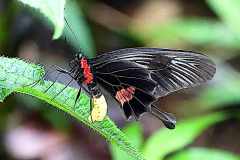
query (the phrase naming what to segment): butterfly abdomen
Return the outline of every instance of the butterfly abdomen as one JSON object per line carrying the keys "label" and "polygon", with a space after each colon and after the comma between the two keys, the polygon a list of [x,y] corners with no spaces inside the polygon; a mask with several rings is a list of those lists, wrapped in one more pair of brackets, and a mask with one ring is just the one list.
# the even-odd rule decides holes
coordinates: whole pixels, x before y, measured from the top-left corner
{"label": "butterfly abdomen", "polygon": [[91,115],[90,117],[92,122],[98,121],[102,121],[105,117],[107,114],[107,103],[105,98],[104,95],[101,94],[99,97],[93,97],[91,101],[92,105]]}

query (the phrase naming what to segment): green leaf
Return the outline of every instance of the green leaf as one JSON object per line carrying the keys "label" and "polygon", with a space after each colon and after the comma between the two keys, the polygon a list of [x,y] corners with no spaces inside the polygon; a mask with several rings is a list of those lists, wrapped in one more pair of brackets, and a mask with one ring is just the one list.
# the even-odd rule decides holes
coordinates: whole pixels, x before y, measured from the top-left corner
{"label": "green leaf", "polygon": [[[69,87],[62,91],[62,90],[65,86],[59,83],[55,83],[46,93],[46,89],[52,84],[52,82],[43,80],[39,81],[42,77],[44,75],[44,71],[42,67],[33,64],[27,63],[19,59],[11,58],[0,57],[0,89],[6,88],[8,91],[22,93],[30,95],[42,100],[67,113],[71,115],[89,127],[93,129],[103,136],[109,141],[115,143],[122,149],[134,158],[140,160],[144,159],[135,147],[129,142],[124,133],[120,131],[114,123],[107,117],[103,121],[99,122],[91,123],[88,119],[90,112],[90,101],[89,97],[84,94],[81,94],[80,99],[77,103],[75,107],[73,107],[77,92],[77,89]],[[4,99],[6,96],[4,91],[0,91],[1,95],[0,99]],[[28,85],[35,83],[33,82],[40,81],[33,88]],[[62,92],[56,97],[56,96],[61,90]],[[6,93],[9,95],[9,92]]]}
{"label": "green leaf", "polygon": [[240,39],[240,30],[239,25],[240,27],[240,21],[237,19],[236,18],[240,17],[240,1],[238,0],[220,0],[222,1],[216,0],[207,0],[207,2],[209,5],[215,12],[232,31],[237,35],[238,39]]}
{"label": "green leaf", "polygon": [[67,24],[65,21],[64,35],[67,39],[67,41],[70,41],[73,46],[79,51],[83,50],[85,52],[83,53],[87,55],[90,57],[94,57],[95,53],[95,49],[92,38],[89,28],[90,28],[84,18],[80,8],[76,2],[76,1],[72,0],[74,1],[70,1],[66,4],[65,11],[65,19],[67,20]]}
{"label": "green leaf", "polygon": [[184,150],[176,154],[175,155],[168,158],[170,160],[205,160],[240,160],[240,156],[226,151],[225,150],[211,149],[196,147],[195,148],[191,148],[186,150]]}
{"label": "green leaf", "polygon": [[39,9],[39,11],[47,17],[53,24],[55,28],[54,34],[53,37],[55,39],[59,38],[62,34],[64,27],[64,10],[65,0],[18,0],[21,2],[30,6],[34,8]]}
{"label": "green leaf", "polygon": [[180,149],[189,144],[202,132],[211,125],[220,121],[224,119],[224,114],[218,113],[214,113],[216,114],[212,114],[195,118],[189,119],[178,123],[175,130],[169,130],[166,128],[160,130],[150,137],[147,141],[143,151],[145,157],[150,160],[160,160],[162,159],[168,154],[179,149]]}
{"label": "green leaf", "polygon": [[239,41],[232,31],[222,24],[218,22],[213,21],[194,18],[190,19],[181,19],[172,21],[165,24],[159,24],[157,23],[153,25],[147,26],[142,26],[136,27],[134,24],[129,30],[130,34],[134,37],[142,41],[148,45],[155,45],[155,46],[160,44],[165,46],[170,44],[175,45],[183,44],[185,42],[191,44],[208,46],[211,45],[220,47],[233,48],[239,48]]}
{"label": "green leaf", "polygon": [[11,94],[11,90],[4,88],[0,88],[0,102],[4,102],[3,101],[7,96]]}
{"label": "green leaf", "polygon": [[[135,122],[130,124],[125,128],[124,127],[123,131],[130,140],[131,140],[132,144],[136,146],[139,150],[143,142],[143,136],[142,129],[139,123]],[[112,157],[113,160],[133,160],[133,158],[129,156],[126,152],[124,152],[121,150],[119,148],[115,143],[113,143],[110,145],[110,149]]]}

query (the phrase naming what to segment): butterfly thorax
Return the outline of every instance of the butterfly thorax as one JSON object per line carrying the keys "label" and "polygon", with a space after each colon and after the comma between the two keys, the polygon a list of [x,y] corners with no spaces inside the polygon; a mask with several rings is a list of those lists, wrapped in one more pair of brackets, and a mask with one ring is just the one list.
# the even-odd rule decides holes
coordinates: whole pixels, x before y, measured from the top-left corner
{"label": "butterfly thorax", "polygon": [[89,63],[88,59],[87,58],[83,56],[79,61],[81,70],[82,70],[82,76],[83,78],[81,83],[82,83],[88,87],[89,91],[93,97],[100,97],[102,94],[98,86],[97,85],[96,81],[95,81],[91,66]]}
{"label": "butterfly thorax", "polygon": [[93,74],[91,68],[91,66],[90,66],[86,57],[82,57],[80,60],[80,66],[82,70],[84,81],[82,82],[86,85],[88,85],[92,84],[94,79]]}

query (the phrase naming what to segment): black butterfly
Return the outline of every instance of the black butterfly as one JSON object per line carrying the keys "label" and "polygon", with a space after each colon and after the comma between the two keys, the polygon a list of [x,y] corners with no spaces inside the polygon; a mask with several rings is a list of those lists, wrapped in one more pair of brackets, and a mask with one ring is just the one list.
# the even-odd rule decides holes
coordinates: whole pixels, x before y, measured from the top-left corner
{"label": "black butterfly", "polygon": [[[214,76],[216,69],[214,63],[205,55],[189,51],[176,50],[156,48],[126,48],[98,55],[96,58],[90,59],[82,55],[78,55],[70,62],[70,71],[58,69],[58,71],[69,74],[81,87],[87,91],[92,98],[92,105],[91,117],[92,121],[99,121],[103,120],[107,113],[107,103],[99,87],[101,86],[108,91],[111,95],[120,105],[127,119],[129,119],[131,115],[137,119],[145,112],[149,112],[158,118],[169,128],[175,128],[176,120],[172,114],[160,111],[153,103],[159,98],[165,96],[170,93],[184,88],[193,87],[209,80]],[[81,88],[77,95],[76,102],[81,93]]]}

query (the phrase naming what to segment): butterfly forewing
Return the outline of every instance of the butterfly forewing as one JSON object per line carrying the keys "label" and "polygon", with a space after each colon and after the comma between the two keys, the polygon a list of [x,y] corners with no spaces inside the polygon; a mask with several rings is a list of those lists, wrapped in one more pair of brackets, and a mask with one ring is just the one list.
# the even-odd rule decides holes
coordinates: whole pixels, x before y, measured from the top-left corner
{"label": "butterfly forewing", "polygon": [[[103,68],[111,68],[111,72],[115,72],[115,76],[122,77],[120,76],[136,77],[136,80],[143,77],[141,75],[137,75],[139,69],[144,71],[141,71],[148,75],[144,77],[156,84],[158,93],[157,93],[156,97],[160,97],[165,95],[171,92],[184,88],[192,87],[211,79],[215,73],[215,65],[207,56],[189,51],[173,50],[168,49],[152,48],[129,48],[125,49],[122,49],[97,56],[93,61],[94,61],[93,65],[96,69],[97,75],[103,74],[107,71]],[[125,70],[124,75],[119,71],[123,69],[122,67],[118,67],[118,61],[120,65],[123,61],[126,64],[124,68]],[[127,70],[129,70],[129,74],[127,75]],[[136,68],[132,67],[134,64]],[[136,71],[136,74],[133,73]]]}

